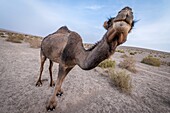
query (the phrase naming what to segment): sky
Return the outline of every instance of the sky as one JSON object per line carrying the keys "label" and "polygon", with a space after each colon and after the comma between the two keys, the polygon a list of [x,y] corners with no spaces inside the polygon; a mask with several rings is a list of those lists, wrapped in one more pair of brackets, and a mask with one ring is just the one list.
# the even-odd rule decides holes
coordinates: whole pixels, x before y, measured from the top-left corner
{"label": "sky", "polygon": [[100,40],[106,31],[103,27],[103,23],[110,17],[115,17],[117,14],[123,7],[128,6],[132,8],[134,13],[134,19],[139,20],[135,25],[133,30],[128,36],[128,40],[122,45],[126,46],[130,46],[139,47],[157,50],[163,51],[170,52],[170,38],[169,34],[170,30],[170,0],[0,0],[0,28],[14,31],[29,34],[40,36],[44,37],[54,32],[62,26],[66,25],[70,30],[75,31],[80,34],[82,38],[84,43],[94,43]]}

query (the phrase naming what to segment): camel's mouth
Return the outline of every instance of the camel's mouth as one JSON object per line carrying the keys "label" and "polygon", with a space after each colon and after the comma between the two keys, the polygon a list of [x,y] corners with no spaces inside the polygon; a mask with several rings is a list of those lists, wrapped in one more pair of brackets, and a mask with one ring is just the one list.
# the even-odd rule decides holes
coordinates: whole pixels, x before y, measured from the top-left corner
{"label": "camel's mouth", "polygon": [[134,25],[133,14],[132,9],[128,7],[123,8],[121,11],[120,10],[116,17],[111,18],[107,21],[105,22],[103,26],[104,26],[104,27],[107,31],[107,36],[108,42],[110,42],[117,41],[118,43],[118,45],[124,43],[126,40],[126,38],[128,34],[132,29]]}
{"label": "camel's mouth", "polygon": [[[135,22],[133,19],[131,22],[126,19],[124,20],[117,20],[114,22],[113,23],[111,27],[109,28],[113,28],[116,29],[121,32],[125,32],[125,31],[129,33],[131,33],[129,32],[133,29]],[[108,31],[109,31],[109,30],[108,29]]]}
{"label": "camel's mouth", "polygon": [[[126,19],[122,21],[124,22],[130,26],[133,27],[132,24],[134,21],[130,22]],[[118,20],[116,21],[114,22],[122,22]]]}
{"label": "camel's mouth", "polygon": [[[120,11],[118,12],[117,16],[109,19],[106,24],[108,25],[104,26],[108,31],[110,29],[108,28],[114,27],[114,24],[118,22],[124,22],[132,28],[130,29],[132,29],[134,25],[133,14],[132,10],[130,7],[126,7],[124,8]],[[122,25],[119,26],[122,27]]]}

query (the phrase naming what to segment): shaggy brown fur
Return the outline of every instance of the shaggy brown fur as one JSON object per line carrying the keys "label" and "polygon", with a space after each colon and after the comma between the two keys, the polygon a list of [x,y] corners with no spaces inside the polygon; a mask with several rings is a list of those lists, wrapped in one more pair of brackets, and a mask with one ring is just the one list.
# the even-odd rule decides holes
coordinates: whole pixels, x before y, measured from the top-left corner
{"label": "shaggy brown fur", "polygon": [[[53,95],[49,101],[48,105],[47,106],[47,110],[54,110],[57,104],[56,99],[56,95],[62,95],[63,93],[61,89],[61,86],[65,77],[74,66],[77,65],[83,69],[88,70],[92,69],[97,66],[100,62],[104,60],[114,53],[117,46],[125,42],[128,34],[132,28],[134,23],[133,18],[133,13],[131,8],[127,7],[125,7],[120,11],[116,17],[109,19],[109,21],[104,22],[104,27],[107,31],[99,42],[89,50],[85,50],[83,46],[82,39],[79,34],[73,31],[71,31],[65,26],[62,27],[54,33],[49,35],[43,39],[41,46],[41,52],[40,56],[41,58],[40,75],[38,80],[36,84],[36,86],[41,86],[42,84],[41,77],[43,70],[44,63],[48,57],[50,64],[49,69],[51,81],[50,82],[50,86],[51,86],[55,85],[55,90],[54,91]],[[56,85],[54,83],[52,77],[52,72],[53,62],[59,63],[59,68],[58,77],[56,83]]]}

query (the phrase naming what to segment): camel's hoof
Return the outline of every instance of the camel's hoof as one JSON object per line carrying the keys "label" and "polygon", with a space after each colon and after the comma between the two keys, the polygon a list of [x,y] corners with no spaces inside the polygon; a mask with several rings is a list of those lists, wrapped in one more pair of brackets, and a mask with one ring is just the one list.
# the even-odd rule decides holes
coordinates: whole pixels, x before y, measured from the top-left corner
{"label": "camel's hoof", "polygon": [[61,92],[57,92],[56,96],[62,96],[63,95],[63,91],[59,91]]}
{"label": "camel's hoof", "polygon": [[41,85],[42,87],[42,82],[41,81],[37,81],[36,86],[40,87]]}
{"label": "camel's hoof", "polygon": [[50,82],[50,87],[56,86],[55,85],[54,80],[51,84]]}
{"label": "camel's hoof", "polygon": [[57,104],[56,101],[55,102],[51,102],[47,105],[46,109],[48,110],[46,111],[53,111],[56,107]]}
{"label": "camel's hoof", "polygon": [[48,107],[47,108],[46,107],[47,111],[51,111],[55,110],[55,109],[54,105],[52,108]]}

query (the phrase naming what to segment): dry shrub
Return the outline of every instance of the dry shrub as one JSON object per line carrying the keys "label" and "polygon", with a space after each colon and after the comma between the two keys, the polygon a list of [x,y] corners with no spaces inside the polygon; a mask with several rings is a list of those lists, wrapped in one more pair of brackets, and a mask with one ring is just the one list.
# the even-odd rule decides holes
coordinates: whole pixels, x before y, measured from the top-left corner
{"label": "dry shrub", "polygon": [[143,52],[144,51],[139,51],[138,54],[142,54]]}
{"label": "dry shrub", "polygon": [[129,70],[131,72],[136,73],[137,71],[135,67],[137,66],[135,66],[136,62],[135,59],[132,57],[126,57],[123,59],[124,60],[119,63],[119,67],[125,69]]}
{"label": "dry shrub", "polygon": [[32,39],[28,36],[26,36],[25,40],[24,38],[24,42],[25,42],[29,43]]}
{"label": "dry shrub", "polygon": [[154,56],[155,57],[157,57],[156,53]]}
{"label": "dry shrub", "polygon": [[31,48],[40,48],[41,44],[41,39],[39,38],[30,38],[28,42],[29,42]]}
{"label": "dry shrub", "polygon": [[133,55],[137,54],[137,52],[131,52],[128,54]]}
{"label": "dry shrub", "polygon": [[166,58],[166,55],[162,54],[162,55],[157,56],[161,58]]}
{"label": "dry shrub", "polygon": [[170,62],[167,62],[167,65],[170,66]]}
{"label": "dry shrub", "polygon": [[168,66],[170,66],[170,62],[162,61],[161,60],[161,65]]}
{"label": "dry shrub", "polygon": [[92,47],[93,45],[94,44],[89,44],[85,43],[83,44],[84,48],[88,49]]}
{"label": "dry shrub", "polygon": [[31,48],[40,48],[41,46],[41,44],[42,38],[37,36],[26,36],[25,40],[24,41],[29,43]]}
{"label": "dry shrub", "polygon": [[129,57],[125,54],[124,54],[119,57],[123,58],[125,58]]}
{"label": "dry shrub", "polygon": [[98,65],[98,67],[105,68],[115,68],[116,62],[109,59],[107,59],[103,61]]}
{"label": "dry shrub", "polygon": [[159,67],[161,64],[161,63],[160,59],[154,57],[150,55],[142,59],[141,63],[144,63],[150,65]]}
{"label": "dry shrub", "polygon": [[113,81],[113,83],[123,91],[129,93],[132,91],[132,79],[130,75],[126,73],[126,71],[125,70],[117,72],[116,73],[113,69],[109,71],[111,80]]}
{"label": "dry shrub", "polygon": [[7,37],[6,41],[17,43],[21,43],[23,41],[24,37],[23,35],[19,34],[8,33],[8,39]]}
{"label": "dry shrub", "polygon": [[0,36],[3,35],[5,34],[2,32],[0,32]]}
{"label": "dry shrub", "polygon": [[3,37],[4,35],[4,33],[2,32],[0,32],[0,37]]}
{"label": "dry shrub", "polygon": [[167,65],[167,62],[165,61],[161,61],[161,65]]}
{"label": "dry shrub", "polygon": [[0,38],[6,38],[5,33],[4,32],[0,32]]}
{"label": "dry shrub", "polygon": [[123,53],[125,53],[123,49],[119,49],[121,50],[116,50],[116,52]]}
{"label": "dry shrub", "polygon": [[151,54],[149,54],[148,57],[153,57],[153,55]]}

